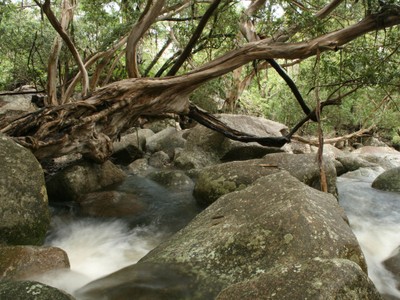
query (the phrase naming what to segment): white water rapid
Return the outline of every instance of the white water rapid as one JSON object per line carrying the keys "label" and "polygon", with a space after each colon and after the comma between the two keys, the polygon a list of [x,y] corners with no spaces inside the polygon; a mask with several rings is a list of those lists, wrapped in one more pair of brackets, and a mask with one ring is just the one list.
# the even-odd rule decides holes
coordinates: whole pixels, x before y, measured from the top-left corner
{"label": "white water rapid", "polygon": [[109,221],[92,219],[76,219],[64,220],[60,217],[56,217],[53,222],[53,228],[51,236],[49,237],[47,245],[56,246],[66,251],[70,261],[71,269],[61,270],[50,272],[34,279],[63,290],[71,294],[76,290],[90,282],[125,267],[135,263],[157,245],[158,245],[163,238],[163,234],[153,226],[136,227],[130,230],[124,221],[118,220]]}
{"label": "white water rapid", "polygon": [[338,178],[338,185],[340,204],[344,208],[349,219],[350,224],[359,242],[366,259],[368,268],[368,275],[374,283],[381,294],[387,295],[391,295],[393,299],[400,299],[400,291],[396,288],[399,284],[394,277],[395,276],[384,267],[383,262],[392,255],[400,245],[400,193],[388,192],[377,190],[371,187],[371,184],[378,175],[384,171],[381,167],[373,168],[364,168],[345,174]]}
{"label": "white water rapid", "polygon": [[[66,291],[72,294],[79,288],[96,279],[127,266],[135,263],[168,236],[172,231],[162,232],[161,228],[165,228],[165,224],[161,226],[129,226],[127,221],[119,220],[102,220],[91,218],[78,218],[62,215],[53,217],[53,228],[46,244],[59,247],[66,251],[70,259],[71,269],[48,273],[47,275],[34,279]],[[386,270],[382,262],[392,255],[393,251],[400,246],[400,194],[380,191],[371,188],[371,183],[385,169],[379,167],[375,168],[363,168],[353,172],[346,173],[338,178],[338,186],[340,203],[347,213],[351,226],[360,244],[366,258],[370,277],[381,293],[400,299],[400,291],[395,287],[399,284],[391,273]],[[188,204],[183,205],[176,195],[168,196],[168,192],[153,184],[142,182],[143,188],[142,195],[146,190],[156,191],[160,199],[151,198],[152,203],[155,202],[155,215],[166,214],[163,219],[174,220],[179,219],[190,211],[190,215],[194,217],[196,209]],[[140,190],[141,186],[137,185],[138,178],[133,178],[132,182],[123,184],[123,190]],[[175,201],[175,205],[170,204]],[[168,201],[164,200],[169,197]]]}

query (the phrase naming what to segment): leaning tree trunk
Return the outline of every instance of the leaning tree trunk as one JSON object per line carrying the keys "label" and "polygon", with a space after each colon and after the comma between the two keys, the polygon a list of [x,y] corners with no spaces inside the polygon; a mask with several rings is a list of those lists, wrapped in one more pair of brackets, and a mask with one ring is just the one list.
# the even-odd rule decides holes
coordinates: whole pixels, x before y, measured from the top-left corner
{"label": "leaning tree trunk", "polygon": [[[249,43],[238,49],[230,52],[192,72],[181,76],[151,79],[147,78],[132,78],[113,83],[98,90],[84,101],[66,104],[54,107],[48,107],[26,115],[8,124],[0,124],[0,131],[14,137],[17,142],[31,149],[38,159],[42,159],[61,156],[70,153],[79,152],[88,157],[100,162],[105,160],[112,154],[112,143],[125,130],[133,125],[140,115],[167,113],[190,114],[201,119],[202,114],[190,108],[188,95],[205,82],[225,74],[253,60],[278,58],[287,59],[306,58],[328,50],[336,50],[341,46],[371,31],[400,24],[400,8],[393,8],[374,15],[370,15],[358,23],[347,28],[330,33],[307,42],[288,44],[271,44],[271,40],[262,40]],[[289,139],[282,139],[277,142],[271,139],[271,145],[282,146]],[[267,146],[270,139],[262,139],[262,143]]]}

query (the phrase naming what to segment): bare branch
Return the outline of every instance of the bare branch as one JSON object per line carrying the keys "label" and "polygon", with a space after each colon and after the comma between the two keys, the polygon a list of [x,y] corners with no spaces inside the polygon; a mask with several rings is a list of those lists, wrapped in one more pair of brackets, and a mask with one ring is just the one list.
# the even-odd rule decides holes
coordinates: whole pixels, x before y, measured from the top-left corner
{"label": "bare branch", "polygon": [[128,75],[131,78],[136,78],[140,77],[137,64],[137,46],[139,41],[147,30],[149,29],[161,12],[165,2],[165,0],[148,0],[146,7],[139,20],[134,26],[131,31],[128,38],[127,42],[126,53],[126,59]]}
{"label": "bare branch", "polygon": [[87,71],[77,49],[67,33],[64,29],[59,22],[51,9],[50,4],[50,0],[45,0],[44,4],[41,4],[38,0],[34,0],[36,4],[40,7],[47,17],[53,27],[62,38],[66,44],[74,58],[77,64],[80,71],[83,75],[82,94],[87,95],[89,88],[89,79]]}

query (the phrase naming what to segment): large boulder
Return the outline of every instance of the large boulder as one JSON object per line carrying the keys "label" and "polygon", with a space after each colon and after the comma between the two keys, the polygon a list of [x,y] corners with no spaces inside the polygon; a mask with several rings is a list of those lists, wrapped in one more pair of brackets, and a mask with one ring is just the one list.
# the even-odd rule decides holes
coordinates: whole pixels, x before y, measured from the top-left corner
{"label": "large boulder", "polygon": [[301,299],[337,299],[346,300],[383,299],[376,289],[371,281],[363,270],[355,263],[346,259],[325,259],[315,258],[295,265],[280,265],[259,276],[252,280],[242,282],[232,285],[225,289],[217,296],[216,300],[226,300],[239,299],[243,300],[264,299],[274,299],[287,300],[298,299],[301,294]]}
{"label": "large boulder", "polygon": [[[279,148],[267,147],[259,145],[258,143],[245,143],[232,140],[227,138],[222,134],[200,125],[196,125],[189,133],[184,150],[180,152],[175,159],[175,165],[182,169],[190,169],[203,167],[226,161],[241,160],[259,158],[268,153],[279,152],[284,152]],[[277,137],[282,136],[281,131],[288,129],[285,125],[269,120],[257,117],[242,115],[222,114],[218,116],[222,121],[236,130],[257,136],[263,137],[270,136]]]}
{"label": "large boulder", "polygon": [[373,181],[372,186],[372,187],[380,190],[396,192],[400,192],[400,167],[390,169],[386,171],[381,174]]}
{"label": "large boulder", "polygon": [[0,280],[9,279],[17,280],[26,279],[32,276],[44,273],[52,270],[69,268],[70,266],[68,257],[65,251],[59,248],[55,247],[20,246],[0,246]]}
{"label": "large boulder", "polygon": [[50,225],[50,216],[48,208],[48,201],[43,171],[39,163],[29,150],[17,144],[7,137],[0,135],[0,166],[1,170],[0,175],[0,244],[3,243],[11,245],[25,244],[38,245],[43,243],[47,231]]}
{"label": "large boulder", "polygon": [[102,164],[86,161],[81,161],[67,167],[49,179],[47,183],[47,188],[50,201],[58,202],[63,201],[75,201],[84,194],[96,191],[108,186],[121,182],[126,178],[126,174],[119,168],[111,162],[107,161]]}
{"label": "large boulder", "polygon": [[[245,188],[250,185],[258,178],[277,172],[282,169],[289,171],[294,176],[308,185],[318,189],[320,188],[320,173],[315,154],[299,154],[295,155],[286,153],[275,153],[264,156],[264,158],[245,161],[239,161],[220,164],[204,168],[199,171],[194,190],[194,196],[201,205],[209,205],[221,196],[228,193]],[[325,157],[324,164],[328,185],[328,191],[337,197],[336,180],[336,171],[334,163],[332,159]]]}
{"label": "large boulder", "polygon": [[[190,289],[190,299],[213,299],[224,289],[234,284],[249,280],[262,280],[261,275],[270,273],[273,278],[273,269],[303,271],[302,276],[292,277],[295,282],[287,283],[275,279],[273,288],[280,290],[280,295],[291,292],[292,286],[296,286],[299,295],[306,295],[308,285],[301,286],[305,278],[312,278],[316,267],[311,265],[310,260],[330,260],[335,263],[335,259],[340,259],[337,268],[331,266],[328,273],[320,272],[319,277],[315,284],[324,283],[329,284],[326,294],[331,295],[323,299],[333,299],[336,292],[334,286],[348,286],[347,280],[353,276],[363,276],[363,280],[353,280],[352,290],[364,289],[368,283],[369,290],[374,290],[373,284],[366,279],[366,264],[358,243],[346,220],[344,212],[332,195],[312,189],[292,176],[286,170],[260,178],[252,185],[240,191],[224,195],[203,211],[187,226],[153,250],[135,265],[126,268],[89,284],[80,291],[80,297],[101,292],[105,298],[118,292],[121,299],[138,291],[145,293],[141,287],[167,286],[167,278],[148,276],[135,286],[134,279],[143,269],[142,264],[154,264],[172,276],[184,276],[186,280],[183,285],[171,299],[187,299],[180,296],[183,288]],[[337,276],[333,278],[333,273],[339,274],[340,265],[350,266],[341,272],[349,272],[348,276]],[[229,299],[242,299],[239,295]],[[150,299],[163,299],[159,295]],[[128,289],[124,295],[124,288]]]}
{"label": "large boulder", "polygon": [[62,291],[47,285],[38,282],[32,281],[0,281],[0,298],[5,300],[9,299],[34,300],[75,300],[72,296]]}

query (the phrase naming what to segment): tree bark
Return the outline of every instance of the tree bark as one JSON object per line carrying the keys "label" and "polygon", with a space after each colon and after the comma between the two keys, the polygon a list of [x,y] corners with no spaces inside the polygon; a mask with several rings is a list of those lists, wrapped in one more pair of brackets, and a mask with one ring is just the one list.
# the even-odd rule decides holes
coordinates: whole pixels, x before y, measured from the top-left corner
{"label": "tree bark", "polygon": [[127,41],[126,56],[126,66],[129,78],[136,78],[140,77],[137,62],[137,45],[141,38],[154,22],[160,14],[166,0],[148,0],[145,11],[144,11],[139,20],[132,29],[129,36]]}
{"label": "tree bark", "polygon": [[49,21],[53,27],[61,37],[66,44],[77,64],[80,71],[83,75],[82,89],[82,93],[84,96],[88,94],[89,88],[89,79],[87,71],[77,49],[67,33],[63,28],[51,9],[50,4],[50,0],[45,0],[45,4],[41,4],[38,0],[34,0],[35,2],[42,10],[46,15]]}
{"label": "tree bark", "polygon": [[14,137],[17,142],[31,149],[38,159],[61,156],[68,153],[79,152],[97,161],[105,161],[112,152],[112,141],[116,140],[123,131],[133,126],[140,115],[169,113],[190,114],[188,95],[202,84],[229,72],[253,60],[279,58],[287,59],[306,58],[327,51],[334,51],[343,45],[369,32],[400,24],[400,8],[392,8],[367,17],[358,23],[343,29],[322,36],[306,42],[296,43],[279,43],[271,44],[271,40],[262,40],[249,43],[238,49],[232,51],[185,75],[162,78],[132,78],[113,83],[96,91],[85,101],[70,103],[54,107],[48,107],[26,115],[8,124],[0,124],[0,131]]}
{"label": "tree bark", "polygon": [[[55,37],[52,48],[49,58],[48,62],[47,83],[47,96],[46,105],[56,105],[60,104],[58,100],[57,93],[57,75],[59,56],[62,46],[62,39],[59,35]],[[61,19],[60,24],[61,28],[65,31],[67,30],[69,24],[73,17],[73,8],[75,4],[73,1],[72,3],[68,0],[63,0],[61,4],[62,11],[61,12]]]}

